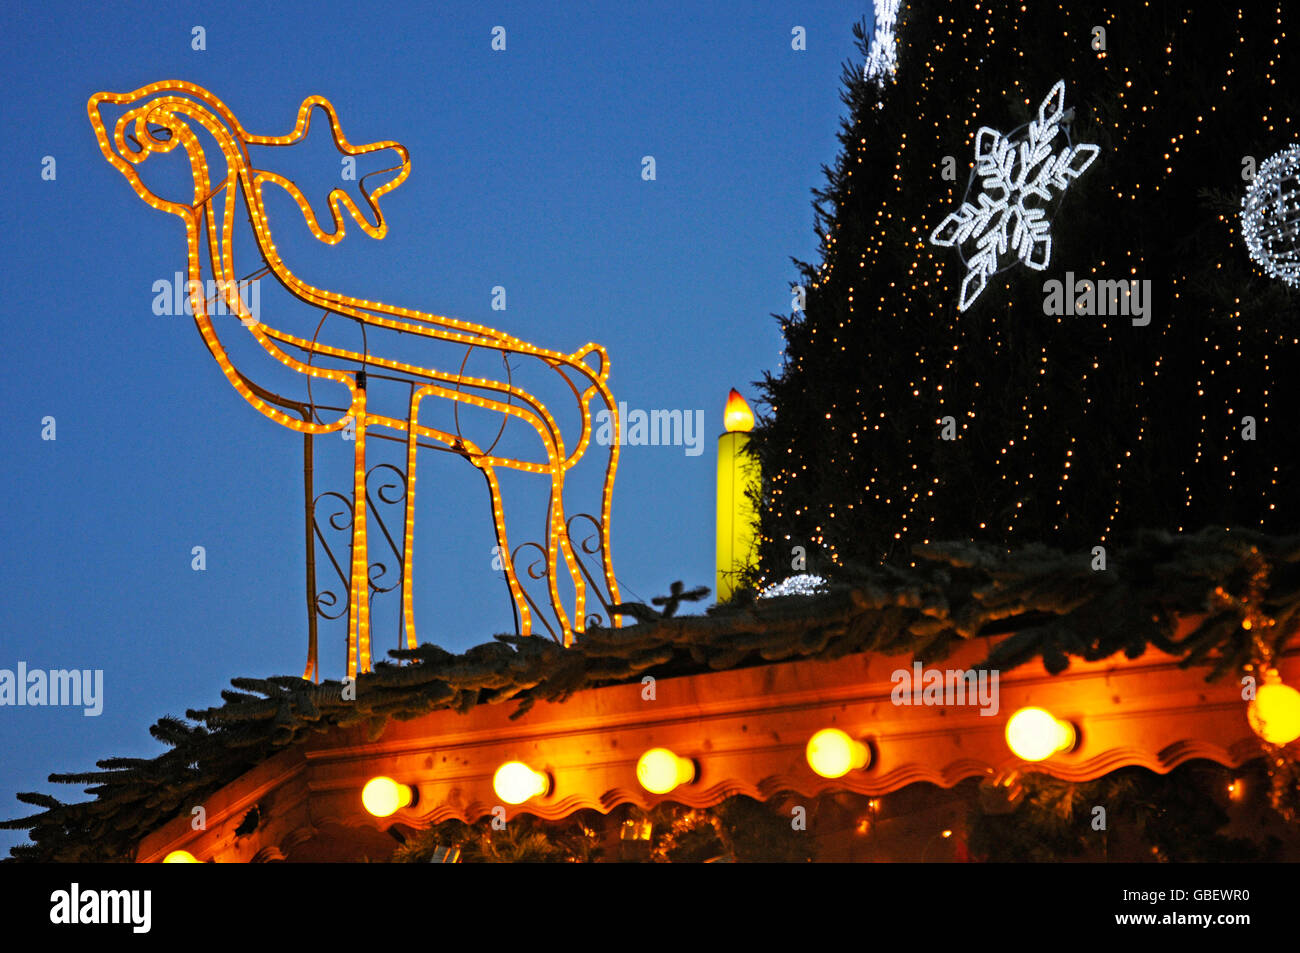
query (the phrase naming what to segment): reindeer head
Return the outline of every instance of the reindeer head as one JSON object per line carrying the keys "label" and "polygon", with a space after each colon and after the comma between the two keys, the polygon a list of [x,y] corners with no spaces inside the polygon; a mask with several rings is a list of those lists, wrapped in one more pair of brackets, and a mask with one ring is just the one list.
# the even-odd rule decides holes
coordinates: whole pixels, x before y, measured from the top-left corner
{"label": "reindeer head", "polygon": [[[354,146],[345,137],[333,106],[319,95],[302,101],[293,132],[282,136],[249,135],[222,101],[197,85],[181,81],[163,81],[123,94],[104,92],[93,94],[88,103],[89,117],[104,157],[127,178],[133,189],[147,204],[194,222],[194,214],[222,188],[233,188],[238,180],[257,220],[266,222],[260,191],[267,182],[283,188],[294,198],[315,238],[333,245],[345,236],[344,211],[370,236],[381,239],[386,233],[386,223],[376,200],[402,183],[410,171],[409,153],[401,144],[389,140]],[[373,214],[373,224],[341,188],[330,191],[327,202],[335,225],[332,233],[321,229],[311,205],[293,183],[275,173],[253,168],[247,146],[290,146],[306,138],[315,107],[326,111],[336,149],[343,155],[357,156],[387,149],[395,150],[400,160],[396,165],[364,175],[358,183],[362,198]],[[145,184],[140,171],[150,157],[173,153],[179,146],[186,157],[193,190],[191,201],[175,201],[158,194],[156,185]],[[125,107],[111,128],[103,110],[109,106]],[[215,142],[220,155],[209,155],[200,134],[205,132]],[[383,183],[367,187],[367,180],[396,172]]]}

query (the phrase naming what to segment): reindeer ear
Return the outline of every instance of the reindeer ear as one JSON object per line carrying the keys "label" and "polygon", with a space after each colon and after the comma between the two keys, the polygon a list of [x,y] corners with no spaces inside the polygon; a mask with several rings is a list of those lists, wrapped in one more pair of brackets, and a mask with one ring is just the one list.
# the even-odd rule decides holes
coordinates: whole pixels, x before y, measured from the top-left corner
{"label": "reindeer ear", "polygon": [[[132,163],[145,158],[138,139],[140,103],[151,95],[168,92],[160,83],[154,86],[143,87],[128,93],[99,92],[92,95],[87,104],[88,115],[102,151],[111,160],[115,152]],[[135,121],[128,120],[123,125],[123,118],[129,114],[137,115]]]}
{"label": "reindeer ear", "polygon": [[87,104],[88,117],[101,151],[106,159],[129,179],[135,178],[133,167],[147,156],[133,134],[135,124],[128,121],[120,131],[120,123],[140,97],[133,94],[118,94],[110,92],[99,92],[91,96]]}

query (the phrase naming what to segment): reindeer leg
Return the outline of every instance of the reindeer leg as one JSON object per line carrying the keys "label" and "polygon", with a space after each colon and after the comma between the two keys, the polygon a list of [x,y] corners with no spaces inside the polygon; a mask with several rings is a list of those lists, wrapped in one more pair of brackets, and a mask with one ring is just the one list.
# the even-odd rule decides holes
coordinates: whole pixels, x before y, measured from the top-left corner
{"label": "reindeer leg", "polygon": [[558,582],[559,556],[563,556],[565,566],[574,582],[578,616],[578,631],[581,631],[581,613],[585,607],[585,591],[580,575],[576,570],[564,520],[563,498],[562,493],[564,472],[562,464],[554,465],[551,472],[551,495],[548,510],[548,584],[553,609],[562,631],[564,646],[571,646],[573,641],[573,628],[565,611],[559,591]]}
{"label": "reindeer leg", "polygon": [[532,635],[532,618],[531,609],[518,578],[509,546],[504,515],[502,495],[494,467],[474,461],[484,473],[489,486],[498,549],[510,592],[520,616],[520,635]]}
{"label": "reindeer leg", "polygon": [[418,427],[418,417],[419,403],[424,394],[423,390],[412,391],[408,416],[407,470],[406,477],[406,513],[403,548],[403,617],[408,650],[416,648],[417,642],[413,602],[413,557],[417,447],[419,434]]}
{"label": "reindeer leg", "polygon": [[352,408],[355,424],[354,472],[354,505],[352,535],[351,594],[351,617],[348,664],[348,676],[354,679],[359,672],[370,671],[369,618],[369,563],[366,542],[366,517],[367,503],[365,445],[366,412],[365,389],[356,389]]}
{"label": "reindeer leg", "polygon": [[563,499],[563,486],[565,471],[557,470],[553,480],[553,498],[556,502],[555,530],[559,535],[559,548],[573,583],[575,600],[573,631],[580,634],[585,631],[586,609],[586,581],[573,548],[569,533]]}
{"label": "reindeer leg", "polygon": [[[617,580],[614,574],[612,564],[610,523],[612,511],[612,493],[620,449],[617,436],[620,432],[620,423],[618,419],[618,408],[611,398],[604,403],[611,416],[612,432],[616,438],[611,442],[610,453],[602,489],[599,529],[601,541],[602,567],[611,606],[620,604],[621,600]],[[621,617],[611,614],[608,621],[611,627],[618,627]]]}
{"label": "reindeer leg", "polygon": [[[529,636],[532,630],[532,612],[516,573],[511,556],[504,516],[504,506],[500,486],[493,466],[483,461],[484,454],[473,444],[459,437],[432,432],[426,429],[424,433],[464,453],[471,463],[482,471],[488,484],[496,539],[509,589],[520,616],[520,633]],[[404,619],[408,649],[418,645],[413,604],[413,558],[415,493],[418,438],[422,435],[419,423],[419,404],[424,398],[433,394],[453,396],[439,386],[426,386],[412,393],[408,414],[407,471],[407,514],[404,537],[403,570]]]}
{"label": "reindeer leg", "polygon": [[[586,447],[590,436],[587,403],[593,396],[598,398],[608,414],[615,434],[619,433],[618,409],[606,384],[610,367],[608,354],[601,345],[589,343],[568,356],[565,362],[571,365],[591,382],[591,386],[578,396],[583,409],[583,429],[582,446]],[[613,483],[618,459],[619,445],[616,438],[612,443],[601,496],[600,518],[596,521],[600,539],[601,565],[610,605],[616,605],[621,601],[617,581],[613,573],[610,542],[610,521]],[[578,589],[576,630],[585,632],[585,588]],[[570,546],[565,553],[566,559],[573,558],[576,562],[579,557],[574,554],[568,537],[566,521],[565,540]],[[583,569],[579,563],[574,581],[580,586],[585,579]],[[599,358],[599,368],[593,368],[586,362],[593,354]],[[608,624],[617,628],[619,617],[612,614]],[[597,585],[598,598],[605,603]],[[558,362],[552,365],[559,369]]]}

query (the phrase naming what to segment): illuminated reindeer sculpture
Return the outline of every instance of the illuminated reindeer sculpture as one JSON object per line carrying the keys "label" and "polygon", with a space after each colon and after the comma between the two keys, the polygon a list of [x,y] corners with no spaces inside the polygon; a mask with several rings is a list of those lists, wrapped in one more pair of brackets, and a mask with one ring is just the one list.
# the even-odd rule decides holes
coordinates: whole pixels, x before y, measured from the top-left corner
{"label": "illuminated reindeer sculpture", "polygon": [[[102,152],[149,206],[179,216],[186,227],[188,288],[194,319],[204,341],[231,385],[256,409],[287,428],[309,435],[355,428],[347,675],[371,669],[367,545],[366,432],[377,427],[405,434],[407,498],[403,553],[403,618],[408,648],[416,646],[411,587],[416,453],[420,438],[466,458],[486,476],[502,563],[524,635],[532,633],[532,612],[509,552],[498,470],[503,468],[538,474],[549,481],[545,578],[557,631],[542,617],[552,636],[567,645],[587,626],[585,572],[571,543],[562,494],[566,475],[588,449],[592,428],[591,401],[600,401],[618,433],[617,408],[607,385],[609,362],[604,348],[591,342],[571,354],[545,349],[485,326],[347,296],[312,286],[297,278],[278,255],[262,194],[268,184],[284,190],[296,203],[315,238],[333,245],[345,236],[345,214],[377,240],[386,234],[386,225],[376,200],[402,183],[410,171],[408,151],[397,142],[348,143],[332,104],[317,95],[302,101],[293,131],[283,136],[251,135],[221,101],[204,89],[189,83],[168,80],[122,94],[100,92],[90,98],[87,109]],[[511,382],[466,376],[464,361],[455,373],[371,353],[360,353],[280,331],[251,315],[241,297],[232,251],[237,208],[241,199],[265,268],[300,302],[370,327],[448,342],[469,352],[476,348],[539,360],[561,377],[580,407],[581,432],[570,450],[554,418],[540,400]],[[354,157],[391,148],[402,161],[384,172],[396,174],[369,192],[362,177],[359,191],[374,217],[373,225],[341,188],[329,192],[334,231],[322,231],[309,203],[291,181],[251,163],[248,146],[290,146],[306,138],[316,108],[325,111],[338,152]],[[335,421],[298,419],[273,405],[287,403],[236,369],[216,332],[204,293],[205,277],[214,283],[224,304],[267,354],[302,375],[346,386],[351,404]],[[496,443],[484,449],[460,434],[459,407],[480,407],[501,416],[502,430],[512,417],[531,427],[540,439],[544,460],[492,455]],[[150,156],[183,151],[193,180],[192,203],[162,199],[141,181],[140,167]],[[614,439],[605,473],[598,530],[600,555],[607,595],[601,597],[612,625],[619,593],[610,562],[609,518],[619,443]],[[367,412],[367,367],[380,369],[411,386],[405,419]],[[444,398],[457,413],[454,434],[419,423],[422,401],[428,397]],[[561,563],[570,576],[575,602],[572,618],[564,610],[557,576]],[[101,111],[111,106],[125,109],[111,129]],[[220,148],[220,157],[206,155],[201,133]],[[317,672],[314,635],[305,678]],[[322,357],[344,364],[343,368],[321,366]]]}

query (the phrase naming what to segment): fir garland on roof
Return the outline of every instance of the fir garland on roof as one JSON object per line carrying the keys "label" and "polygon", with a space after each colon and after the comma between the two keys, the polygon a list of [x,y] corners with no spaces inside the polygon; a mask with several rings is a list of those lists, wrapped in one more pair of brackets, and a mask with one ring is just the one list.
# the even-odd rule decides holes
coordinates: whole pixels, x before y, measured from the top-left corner
{"label": "fir garland on roof", "polygon": [[[974,811],[969,814],[970,847],[976,859],[986,862],[1058,862],[1070,860],[1148,861],[1181,863],[1268,862],[1283,860],[1277,826],[1259,840],[1229,834],[1228,795],[1240,783],[1264,790],[1270,778],[1261,758],[1234,769],[1203,760],[1186,761],[1164,776],[1137,766],[1122,768],[1089,782],[1070,782],[1030,771],[1015,778],[1012,810]],[[1283,821],[1295,822],[1273,795],[1268,801]],[[1116,836],[1128,843],[1124,852],[1114,854],[1112,840]],[[1097,824],[1097,807],[1105,807],[1106,824]],[[1145,856],[1132,856],[1136,844]]]}
{"label": "fir garland on roof", "polygon": [[[268,757],[314,733],[362,723],[377,740],[389,718],[411,719],[442,708],[465,712],[480,704],[515,703],[518,718],[538,700],[560,702],[583,689],[638,680],[644,672],[662,678],[803,658],[833,659],[864,651],[939,660],[956,644],[977,636],[1011,633],[982,665],[1007,670],[1040,657],[1052,673],[1066,669],[1070,658],[1103,659],[1120,652],[1135,658],[1151,645],[1183,658],[1182,665],[1206,665],[1209,680],[1252,665],[1261,653],[1277,652],[1295,630],[1300,609],[1300,537],[1272,538],[1256,533],[1210,529],[1194,535],[1143,534],[1103,571],[1093,571],[1089,556],[1033,545],[1009,553],[990,545],[959,543],[927,547],[914,567],[878,567],[840,572],[825,595],[754,599],[752,591],[702,616],[676,616],[669,596],[662,614],[642,605],[635,614],[644,621],[619,629],[591,629],[569,649],[543,638],[503,635],[459,655],[430,644],[397,652],[355,682],[355,700],[344,700],[343,682],[314,683],[288,676],[234,679],[220,706],[186,713],[193,724],[168,715],[149,730],[170,749],[152,759],[109,759],[98,762],[99,771],[50,775],[50,782],[88,785],[90,801],[68,805],[39,792],[19,794],[20,801],[44,809],[38,815],[0,822],[0,829],[28,829],[34,843],[11,848],[13,858],[46,861],[128,861],[142,837]],[[1174,641],[1180,617],[1202,617],[1190,635]]]}

